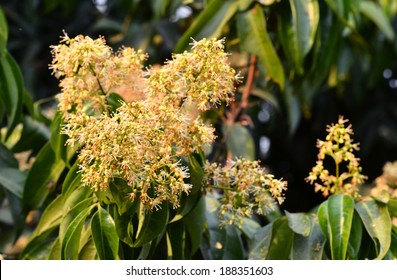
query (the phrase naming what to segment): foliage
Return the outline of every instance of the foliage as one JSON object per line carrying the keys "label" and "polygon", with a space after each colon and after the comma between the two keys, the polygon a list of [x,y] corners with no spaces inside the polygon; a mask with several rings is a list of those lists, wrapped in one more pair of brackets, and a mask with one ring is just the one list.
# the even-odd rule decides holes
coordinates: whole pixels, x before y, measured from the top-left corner
{"label": "foliage", "polygon": [[[7,256],[28,259],[116,259],[181,258],[228,259],[395,259],[397,254],[396,199],[392,164],[385,165],[385,174],[377,178],[369,195],[362,183],[366,173],[370,182],[377,177],[385,161],[394,161],[397,153],[395,82],[397,47],[395,39],[397,7],[393,1],[305,1],[221,0],[201,1],[108,1],[105,13],[90,1],[39,1],[17,0],[4,4],[0,10],[0,108],[1,140],[0,149],[1,251],[22,235],[30,238],[22,253]],[[127,174],[109,175],[113,165],[120,169],[124,155],[114,151],[114,159],[101,166],[100,160],[105,151],[97,151],[95,163],[90,162],[90,151],[95,151],[96,142],[102,135],[108,146],[121,137],[117,132],[128,128],[121,119],[134,115],[119,101],[134,102],[123,84],[135,80],[135,76],[121,75],[106,81],[106,88],[93,104],[89,90],[84,102],[72,95],[66,99],[74,104],[51,118],[42,111],[49,99],[38,100],[58,91],[46,68],[49,63],[48,46],[56,43],[63,28],[71,34],[104,35],[113,46],[125,45],[145,50],[138,56],[139,63],[154,65],[147,74],[160,80],[167,76],[188,47],[192,37],[196,40],[225,37],[225,48],[230,54],[230,65],[242,72],[233,101],[202,113],[186,102],[193,90],[179,100],[190,117],[188,123],[200,114],[200,119],[189,133],[199,135],[204,129],[215,140],[209,149],[190,150],[182,156],[174,138],[165,133],[161,139],[152,134],[153,141],[171,143],[162,152],[172,149],[171,163],[151,173],[139,172],[140,176],[156,175],[155,180],[164,179],[163,174],[184,174],[177,181],[187,189],[158,202],[156,207],[149,207],[137,199],[145,188],[151,202],[160,195],[143,186],[133,185]],[[313,195],[304,180],[316,160],[315,139],[324,139],[324,125],[334,122],[338,115],[346,115],[352,122],[362,150],[350,141],[343,143],[351,146],[340,159],[334,149],[325,151],[327,139],[318,142],[320,159],[328,175],[310,173],[308,179],[320,178],[331,196],[325,199]],[[260,205],[272,201],[271,182],[286,184],[266,173],[255,159],[260,157],[276,175],[288,181],[289,188],[282,208],[272,206],[262,214]],[[168,132],[179,133],[172,126],[172,122],[183,123],[182,115],[174,119],[155,104],[138,101],[132,108],[145,108],[145,117],[164,113],[164,122],[152,118],[149,126],[161,126]],[[90,134],[84,124],[69,124],[74,115],[64,116],[80,106],[84,108],[94,133]],[[247,165],[258,171],[257,181],[238,172]],[[82,170],[81,164],[90,172],[109,178],[105,186]],[[151,133],[143,120],[133,131],[141,136]],[[98,69],[94,71],[83,78],[97,87]],[[270,151],[261,151],[260,144],[263,139],[271,142]],[[264,180],[265,196],[260,201],[257,190]],[[195,74],[182,80],[196,86],[197,78]],[[113,134],[108,134],[102,124],[114,125]],[[163,90],[152,80],[153,95]],[[76,62],[77,72],[84,74],[83,63]],[[170,91],[177,95],[183,83],[177,84]],[[108,57],[123,57],[122,50],[115,55],[110,51]],[[222,182],[223,190],[215,189],[214,182]],[[180,16],[181,8],[189,11],[188,16]],[[205,158],[221,164],[210,166]],[[336,162],[335,167],[328,162],[329,156]],[[160,68],[165,58],[173,59]],[[237,156],[248,160],[232,161]],[[359,154],[361,167],[353,151]],[[206,139],[198,137],[198,142],[205,143]],[[197,86],[206,87],[201,79]],[[154,149],[153,154],[165,154]],[[181,66],[177,76],[185,69]]]}

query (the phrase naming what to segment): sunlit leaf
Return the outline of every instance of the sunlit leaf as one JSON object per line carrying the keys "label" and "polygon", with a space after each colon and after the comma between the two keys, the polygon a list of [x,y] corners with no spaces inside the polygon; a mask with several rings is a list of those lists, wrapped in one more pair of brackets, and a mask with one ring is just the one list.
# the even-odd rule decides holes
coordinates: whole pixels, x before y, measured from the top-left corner
{"label": "sunlit leaf", "polygon": [[85,222],[88,215],[92,210],[93,206],[89,206],[91,207],[86,208],[79,213],[77,215],[71,222],[67,228],[64,235],[63,239],[61,241],[61,255],[62,259],[67,260],[71,260],[78,259],[78,255],[80,248],[80,239],[82,230]]}

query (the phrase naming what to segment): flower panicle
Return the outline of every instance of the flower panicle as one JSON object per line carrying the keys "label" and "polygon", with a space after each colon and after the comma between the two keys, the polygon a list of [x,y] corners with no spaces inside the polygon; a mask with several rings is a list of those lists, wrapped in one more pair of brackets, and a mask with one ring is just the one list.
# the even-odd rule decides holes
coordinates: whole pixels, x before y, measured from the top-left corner
{"label": "flower panicle", "polygon": [[277,203],[281,204],[284,200],[284,193],[287,188],[287,182],[282,180],[277,179],[271,174],[266,173],[260,165],[260,161],[251,161],[243,159],[237,159],[234,161],[229,161],[227,165],[223,166],[217,163],[211,163],[207,161],[204,168],[204,181],[209,189],[220,189],[223,193],[219,215],[223,225],[232,224],[241,225],[244,217],[250,217],[255,212],[258,214],[264,214],[276,208]]}
{"label": "flower panicle", "polygon": [[[358,186],[364,183],[367,177],[361,174],[362,169],[359,163],[360,159],[355,156],[354,152],[359,150],[359,143],[354,143],[352,137],[354,133],[350,123],[347,127],[345,124],[349,121],[340,116],[337,124],[328,125],[326,129],[328,133],[325,140],[317,140],[317,147],[319,150],[317,157],[316,165],[312,169],[307,178],[306,176],[306,181],[314,185],[316,192],[321,191],[325,197],[326,196],[337,193],[343,193],[352,196],[353,198],[360,199],[360,196],[358,190]],[[326,157],[330,157],[335,162],[335,174],[332,174],[324,165],[324,161]]]}

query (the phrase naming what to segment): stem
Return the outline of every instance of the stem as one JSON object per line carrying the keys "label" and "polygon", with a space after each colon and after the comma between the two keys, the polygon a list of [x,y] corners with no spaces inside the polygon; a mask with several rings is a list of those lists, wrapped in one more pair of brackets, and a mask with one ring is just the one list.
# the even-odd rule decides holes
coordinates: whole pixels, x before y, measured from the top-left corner
{"label": "stem", "polygon": [[106,95],[106,93],[103,88],[98,77],[98,76],[93,68],[91,64],[89,64],[89,66],[90,70],[95,77],[96,79],[101,92],[102,92],[103,95]]}

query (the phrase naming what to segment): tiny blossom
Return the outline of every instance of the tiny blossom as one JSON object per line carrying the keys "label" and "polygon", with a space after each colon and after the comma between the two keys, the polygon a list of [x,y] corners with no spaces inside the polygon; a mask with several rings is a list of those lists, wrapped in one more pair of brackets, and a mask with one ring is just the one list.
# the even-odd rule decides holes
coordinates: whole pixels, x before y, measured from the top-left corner
{"label": "tiny blossom", "polygon": [[[328,132],[325,141],[319,140],[317,142],[317,148],[319,149],[318,160],[306,179],[310,184],[314,184],[316,192],[321,191],[325,197],[326,196],[336,193],[343,193],[359,199],[358,186],[364,183],[366,176],[361,174],[361,168],[359,164],[359,158],[356,158],[353,152],[359,150],[358,144],[353,142],[352,138],[353,132],[351,125],[345,126],[345,124],[348,120],[343,119],[343,117],[339,117],[337,124],[328,125],[326,131]],[[324,166],[324,160],[327,156],[331,157],[335,163],[335,175],[332,175]],[[342,163],[345,163],[347,171],[341,173]]]}
{"label": "tiny blossom", "polygon": [[[152,68],[146,72],[142,70],[142,63],[147,57],[142,51],[124,47],[115,53],[107,46],[103,36],[95,40],[81,35],[71,39],[65,34],[60,45],[52,47],[53,60],[51,67],[55,76],[60,79],[61,92],[58,96],[59,103],[58,107],[65,123],[61,131],[68,136],[67,144],[71,146],[78,144],[80,148],[78,156],[82,182],[95,190],[107,189],[114,178],[120,178],[126,181],[131,189],[127,196],[132,200],[138,199],[148,210],[159,209],[164,200],[168,202],[175,208],[179,206],[182,193],[188,194],[192,186],[188,183],[189,169],[181,164],[181,158],[195,152],[201,152],[204,146],[211,144],[215,139],[213,127],[205,123],[198,114],[187,114],[188,105],[194,104],[199,110],[206,110],[222,102],[228,102],[232,99],[238,77],[228,63],[222,40],[205,40],[194,42],[192,51],[176,55],[162,67]],[[119,93],[124,99],[116,111],[110,112],[107,98],[113,92]]]}
{"label": "tiny blossom", "polygon": [[204,169],[204,180],[208,188],[221,189],[223,192],[221,208],[219,214],[223,224],[236,224],[241,226],[243,217],[250,217],[255,210],[259,214],[263,214],[275,207],[275,199],[280,205],[284,200],[284,192],[287,188],[287,183],[281,180],[275,179],[273,175],[267,174],[258,161],[250,161],[242,159],[238,159],[235,161],[231,161],[225,166],[215,163],[206,162]]}

